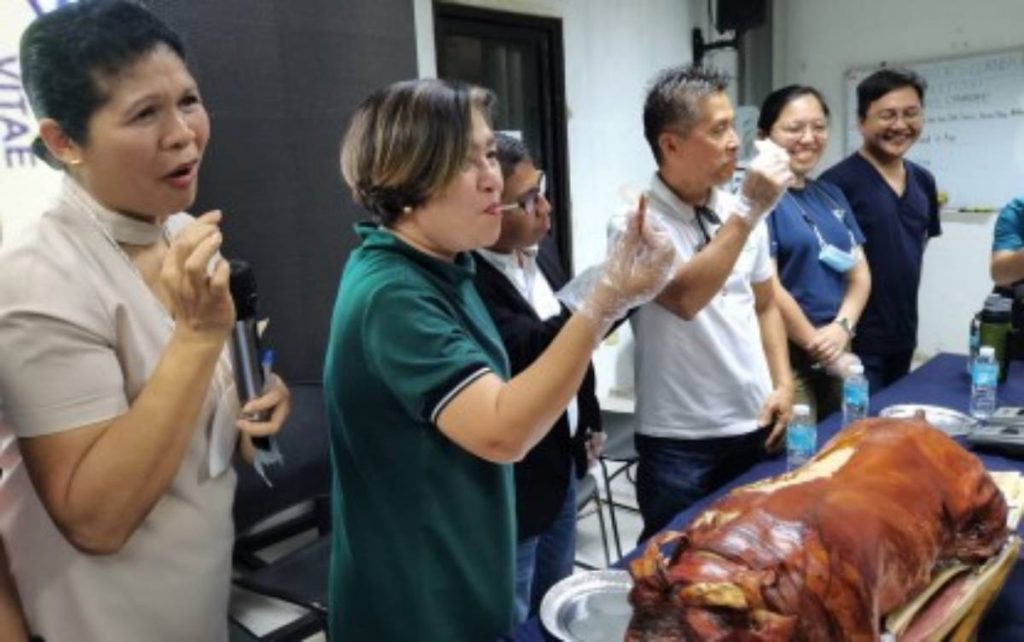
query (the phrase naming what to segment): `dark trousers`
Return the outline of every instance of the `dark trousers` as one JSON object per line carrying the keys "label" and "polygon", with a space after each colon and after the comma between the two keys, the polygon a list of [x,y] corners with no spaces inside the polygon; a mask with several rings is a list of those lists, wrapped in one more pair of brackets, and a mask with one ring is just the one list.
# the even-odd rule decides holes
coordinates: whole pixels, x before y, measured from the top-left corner
{"label": "dark trousers", "polygon": [[575,472],[571,469],[569,486],[563,506],[547,531],[539,535],[521,540],[517,543],[516,568],[515,616],[517,625],[537,614],[543,597],[554,584],[572,574],[575,559],[577,516],[576,499],[577,498]]}
{"label": "dark trousers", "polygon": [[643,530],[638,540],[638,544],[665,528],[677,514],[729,482],[766,456],[765,443],[770,430],[762,429],[745,435],[705,439],[686,440],[636,435],[635,441],[638,458],[636,489],[638,505],[643,519]]}
{"label": "dark trousers", "polygon": [[887,354],[865,354],[857,353],[864,367],[864,373],[869,383],[869,394],[874,395],[909,372],[913,354],[912,350],[910,351]]}

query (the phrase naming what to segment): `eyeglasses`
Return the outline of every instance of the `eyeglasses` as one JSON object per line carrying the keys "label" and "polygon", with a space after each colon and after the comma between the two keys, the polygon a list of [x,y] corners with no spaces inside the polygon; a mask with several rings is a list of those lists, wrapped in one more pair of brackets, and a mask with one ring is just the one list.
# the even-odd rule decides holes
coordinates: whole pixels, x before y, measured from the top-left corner
{"label": "eyeglasses", "polygon": [[502,212],[519,210],[531,216],[536,215],[537,206],[540,198],[546,195],[546,175],[542,170],[539,174],[537,186],[531,189],[514,203],[503,205],[498,209]]}
{"label": "eyeglasses", "polygon": [[787,123],[779,123],[778,130],[784,137],[794,139],[801,138],[808,130],[815,137],[825,137],[828,133],[828,124],[824,121],[796,121]]}
{"label": "eyeglasses", "polygon": [[873,117],[879,122],[887,125],[895,123],[900,116],[904,121],[912,123],[919,122],[923,117],[923,110],[918,107],[911,107],[901,111],[894,109],[887,109],[877,112]]}

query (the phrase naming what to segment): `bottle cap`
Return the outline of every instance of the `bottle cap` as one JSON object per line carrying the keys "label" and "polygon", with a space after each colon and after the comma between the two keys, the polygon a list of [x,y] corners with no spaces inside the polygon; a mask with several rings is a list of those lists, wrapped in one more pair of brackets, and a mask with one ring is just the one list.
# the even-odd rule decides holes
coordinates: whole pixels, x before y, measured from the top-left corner
{"label": "bottle cap", "polygon": [[994,357],[995,353],[994,347],[990,346],[982,346],[979,351],[979,354],[984,357]]}
{"label": "bottle cap", "polygon": [[793,407],[793,411],[795,415],[803,414],[806,415],[810,415],[810,409],[809,405],[805,404],[795,404]]}
{"label": "bottle cap", "polygon": [[849,373],[857,375],[862,375],[864,372],[863,364],[859,363],[854,363],[849,366]]}

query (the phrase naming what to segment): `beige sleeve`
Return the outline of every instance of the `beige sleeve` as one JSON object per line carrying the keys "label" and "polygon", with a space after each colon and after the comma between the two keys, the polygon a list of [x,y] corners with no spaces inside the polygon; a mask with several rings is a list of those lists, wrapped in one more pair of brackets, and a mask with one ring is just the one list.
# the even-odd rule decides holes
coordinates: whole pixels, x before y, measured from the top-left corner
{"label": "beige sleeve", "polygon": [[55,433],[112,418],[124,412],[129,407],[124,390],[124,377],[114,345],[116,330],[114,318],[101,297],[83,277],[84,266],[69,266],[39,252],[19,252],[4,259],[0,276],[0,393],[6,418],[20,438]]}

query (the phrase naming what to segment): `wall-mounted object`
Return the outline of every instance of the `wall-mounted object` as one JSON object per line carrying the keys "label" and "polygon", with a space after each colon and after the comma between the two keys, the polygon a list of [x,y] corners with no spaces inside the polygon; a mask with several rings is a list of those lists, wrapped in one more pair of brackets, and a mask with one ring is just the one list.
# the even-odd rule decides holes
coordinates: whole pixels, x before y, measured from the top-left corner
{"label": "wall-mounted object", "polygon": [[710,42],[705,42],[702,31],[698,28],[692,29],[692,41],[693,61],[694,65],[700,65],[706,52],[724,48],[736,48],[740,37],[744,32],[764,24],[767,16],[768,0],[717,0],[715,15],[715,27],[718,32],[734,31],[734,37]]}

